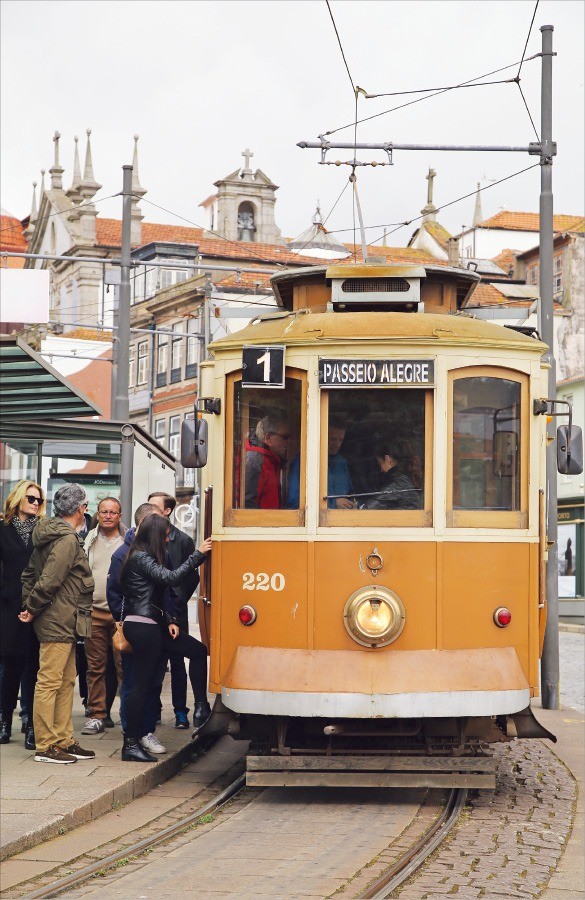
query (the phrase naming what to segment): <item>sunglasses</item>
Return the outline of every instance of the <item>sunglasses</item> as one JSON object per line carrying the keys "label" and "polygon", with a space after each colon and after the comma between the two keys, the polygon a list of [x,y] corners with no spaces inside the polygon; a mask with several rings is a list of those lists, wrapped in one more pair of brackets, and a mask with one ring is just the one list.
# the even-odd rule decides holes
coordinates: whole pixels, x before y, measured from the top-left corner
{"label": "sunglasses", "polygon": [[29,504],[36,504],[40,505],[44,502],[43,498],[40,498],[33,495],[25,495],[26,499]]}

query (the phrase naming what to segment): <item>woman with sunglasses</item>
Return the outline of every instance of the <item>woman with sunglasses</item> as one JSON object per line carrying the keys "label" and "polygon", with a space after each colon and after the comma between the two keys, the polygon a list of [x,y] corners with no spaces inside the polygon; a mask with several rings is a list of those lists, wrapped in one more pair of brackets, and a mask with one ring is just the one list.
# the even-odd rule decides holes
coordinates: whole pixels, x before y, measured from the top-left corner
{"label": "woman with sunglasses", "polygon": [[179,629],[177,622],[177,611],[174,607],[175,593],[168,589],[177,585],[203,563],[212,546],[211,538],[206,540],[175,571],[166,567],[167,555],[166,545],[170,531],[169,524],[164,516],[152,514],[145,517],[137,532],[121,571],[120,582],[124,599],[124,635],[133,647],[133,686],[128,697],[126,709],[126,730],[122,755],[123,761],[155,762],[157,758],[147,752],[140,743],[143,714],[149,693],[156,688],[157,671],[161,655],[180,654],[189,659],[189,675],[195,699],[194,723],[197,728],[204,724],[211,713],[207,698],[207,650],[204,644]]}
{"label": "woman with sunglasses", "polygon": [[22,622],[18,617],[22,610],[22,589],[21,576],[33,552],[32,533],[44,511],[44,497],[41,487],[31,480],[20,480],[6,498],[3,521],[0,525],[0,654],[3,671],[0,694],[0,712],[2,724],[0,730],[0,743],[9,743],[12,731],[12,719],[16,706],[19,687],[22,679],[26,687],[26,695],[21,698],[21,704],[26,710],[28,719],[23,721],[22,727],[25,732],[25,749],[35,750],[33,722],[33,701],[39,663],[39,643],[30,624]]}

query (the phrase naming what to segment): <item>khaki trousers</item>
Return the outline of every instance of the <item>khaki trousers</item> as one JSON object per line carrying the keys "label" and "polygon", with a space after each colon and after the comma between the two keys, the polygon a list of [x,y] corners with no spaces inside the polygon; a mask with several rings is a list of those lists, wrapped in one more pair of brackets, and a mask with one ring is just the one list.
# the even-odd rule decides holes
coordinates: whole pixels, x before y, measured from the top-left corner
{"label": "khaki trousers", "polygon": [[41,642],[40,649],[39,670],[35,689],[33,717],[36,749],[37,753],[44,752],[54,745],[64,749],[70,746],[74,741],[72,721],[72,708],[76,676],[75,643],[61,643]]}
{"label": "khaki trousers", "polygon": [[[86,637],[84,642],[87,661],[88,706],[91,711],[91,717],[102,720],[106,718],[106,668],[109,648],[112,644],[112,639],[115,632],[115,622],[111,613],[96,609],[92,609],[92,637]],[[114,650],[114,657],[119,685],[122,679],[122,668],[120,654]]]}

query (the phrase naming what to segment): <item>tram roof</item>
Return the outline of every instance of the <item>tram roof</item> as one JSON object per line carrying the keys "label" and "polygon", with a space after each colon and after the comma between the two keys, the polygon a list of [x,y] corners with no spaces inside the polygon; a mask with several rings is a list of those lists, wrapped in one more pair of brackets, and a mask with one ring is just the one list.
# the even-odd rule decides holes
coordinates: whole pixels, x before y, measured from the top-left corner
{"label": "tram roof", "polygon": [[282,312],[257,318],[240,331],[210,343],[210,349],[214,351],[233,349],[246,345],[324,345],[330,343],[404,343],[439,346],[505,347],[510,350],[544,353],[546,345],[539,340],[503,326],[462,314],[448,316],[444,314],[391,312],[340,312],[318,313],[301,310],[294,313]]}

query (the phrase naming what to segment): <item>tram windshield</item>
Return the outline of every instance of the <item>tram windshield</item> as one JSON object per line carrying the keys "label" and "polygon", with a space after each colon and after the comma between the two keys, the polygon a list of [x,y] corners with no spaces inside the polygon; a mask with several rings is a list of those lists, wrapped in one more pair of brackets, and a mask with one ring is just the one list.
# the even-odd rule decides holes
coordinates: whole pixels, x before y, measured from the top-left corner
{"label": "tram windshield", "polygon": [[417,389],[361,389],[330,390],[327,443],[328,456],[327,483],[322,494],[329,510],[420,510],[424,508],[425,486],[425,433],[426,391]]}
{"label": "tram windshield", "polygon": [[289,500],[289,484],[293,467],[299,472],[301,441],[301,411],[302,381],[286,377],[284,390],[280,389],[242,387],[241,382],[234,384],[234,434],[232,483],[233,487],[232,503],[234,509],[299,509],[299,495],[297,490],[296,501],[292,506]]}
{"label": "tram windshield", "polygon": [[453,385],[453,509],[516,511],[520,509],[520,489],[521,385],[516,381],[483,376],[458,378]]}

